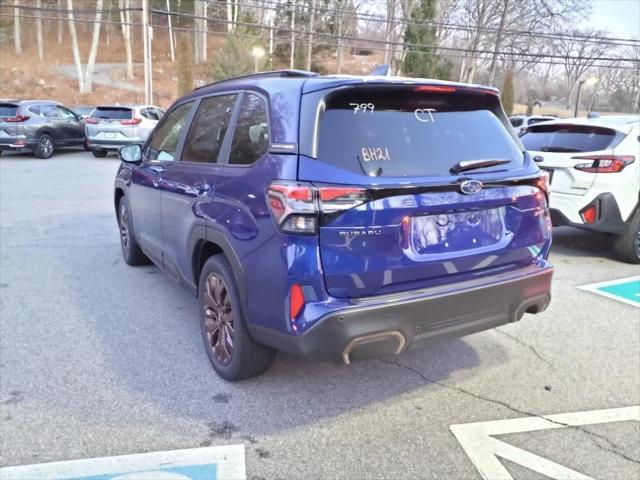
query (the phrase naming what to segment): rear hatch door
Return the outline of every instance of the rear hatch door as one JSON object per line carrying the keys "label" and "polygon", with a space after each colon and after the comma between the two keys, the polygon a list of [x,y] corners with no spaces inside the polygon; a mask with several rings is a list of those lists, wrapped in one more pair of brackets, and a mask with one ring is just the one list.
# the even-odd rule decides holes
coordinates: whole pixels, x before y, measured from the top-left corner
{"label": "rear hatch door", "polygon": [[98,106],[91,114],[86,123],[86,130],[87,136],[93,141],[100,140],[113,141],[128,140],[134,136],[135,126],[132,122],[133,118],[133,109],[128,107],[112,106]]}
{"label": "rear hatch door", "polygon": [[551,192],[582,196],[589,191],[596,179],[596,174],[575,169],[576,165],[583,164],[590,161],[584,157],[606,156],[613,154],[613,147],[624,137],[623,133],[611,128],[593,125],[558,123],[536,125],[529,127],[521,137],[521,141],[532,156],[539,162],[539,166],[549,172]]}
{"label": "rear hatch door", "polygon": [[[305,95],[303,99],[303,119],[308,111],[316,112],[316,129],[303,125],[302,131],[317,131],[309,143],[302,140],[298,179],[313,182],[319,192],[321,215],[319,232],[320,256],[328,293],[337,297],[364,297],[458,281],[531,263],[546,253],[550,239],[545,195],[532,182],[539,172],[533,161],[525,155],[503,112],[497,95],[488,90],[421,85],[361,85]],[[459,172],[451,171],[460,162],[483,160],[498,164]]]}

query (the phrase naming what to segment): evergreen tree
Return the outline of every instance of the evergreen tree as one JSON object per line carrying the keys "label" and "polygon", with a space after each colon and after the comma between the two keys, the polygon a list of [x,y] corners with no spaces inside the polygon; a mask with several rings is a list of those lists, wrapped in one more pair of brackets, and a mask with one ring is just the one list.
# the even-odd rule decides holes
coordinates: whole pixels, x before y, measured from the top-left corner
{"label": "evergreen tree", "polygon": [[427,78],[450,79],[452,66],[451,62],[440,57],[436,52],[437,43],[436,32],[436,27],[429,23],[435,20],[437,0],[419,0],[410,16],[410,22],[405,31],[406,54],[403,66],[404,74],[408,76]]}

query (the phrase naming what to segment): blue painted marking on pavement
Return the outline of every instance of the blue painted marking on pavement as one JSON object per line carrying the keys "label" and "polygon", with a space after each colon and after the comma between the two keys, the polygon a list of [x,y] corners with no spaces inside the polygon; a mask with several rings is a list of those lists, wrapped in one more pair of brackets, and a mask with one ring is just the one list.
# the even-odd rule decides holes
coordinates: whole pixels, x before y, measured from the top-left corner
{"label": "blue painted marking on pavement", "polygon": [[611,295],[622,298],[640,305],[640,279],[610,285],[606,286],[598,287],[598,289]]}
{"label": "blue painted marking on pavement", "polygon": [[216,464],[204,464],[202,465],[193,465],[177,467],[161,468],[150,470],[123,473],[100,475],[77,477],[70,477],[60,480],[124,480],[138,478],[145,479],[150,479],[155,478],[163,480],[217,480],[217,471]]}

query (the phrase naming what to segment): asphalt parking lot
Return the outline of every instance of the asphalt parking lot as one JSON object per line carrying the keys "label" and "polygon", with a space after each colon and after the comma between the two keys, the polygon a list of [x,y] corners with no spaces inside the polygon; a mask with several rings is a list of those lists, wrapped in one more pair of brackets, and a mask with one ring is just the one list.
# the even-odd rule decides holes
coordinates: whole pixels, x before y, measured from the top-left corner
{"label": "asphalt parking lot", "polygon": [[640,314],[639,308],[576,287],[640,274],[640,268],[614,259],[610,237],[567,228],[555,229],[551,259],[555,269],[552,304],[546,312],[500,328],[398,356],[344,366],[310,362],[280,353],[273,368],[261,378],[235,384],[224,383],[211,369],[199,334],[196,299],[154,267],[130,268],[122,262],[112,199],[112,182],[119,161],[113,156],[99,160],[82,151],[70,151],[42,161],[25,154],[2,154],[0,164],[0,467],[86,458],[225,445],[244,445],[247,479],[294,478],[479,478],[499,475],[503,478],[569,478],[640,479]]}

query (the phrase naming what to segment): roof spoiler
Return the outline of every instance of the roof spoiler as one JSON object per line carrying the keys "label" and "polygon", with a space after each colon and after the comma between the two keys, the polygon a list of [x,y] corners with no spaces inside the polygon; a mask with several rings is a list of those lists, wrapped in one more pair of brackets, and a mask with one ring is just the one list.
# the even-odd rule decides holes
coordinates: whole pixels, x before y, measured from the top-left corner
{"label": "roof spoiler", "polygon": [[384,64],[377,67],[371,72],[368,74],[371,76],[392,76],[391,66],[388,64]]}

